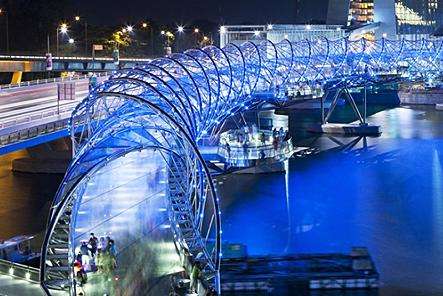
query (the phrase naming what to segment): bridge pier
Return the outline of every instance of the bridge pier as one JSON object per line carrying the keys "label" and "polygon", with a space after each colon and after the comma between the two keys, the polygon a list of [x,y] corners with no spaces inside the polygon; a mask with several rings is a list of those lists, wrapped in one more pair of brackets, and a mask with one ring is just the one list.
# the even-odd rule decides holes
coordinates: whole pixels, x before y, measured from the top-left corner
{"label": "bridge pier", "polygon": [[13,73],[11,81],[11,84],[17,84],[21,83],[22,79],[23,73],[22,71],[17,71],[13,72]]}
{"label": "bridge pier", "polygon": [[[321,122],[319,125],[315,125],[311,127],[310,131],[318,133],[353,135],[359,136],[368,135],[380,135],[380,126],[373,125],[366,123],[366,87],[365,90],[363,116],[360,111],[352,95],[347,87],[335,89],[333,99],[327,113],[325,115],[325,106],[324,102],[330,93],[328,90],[325,95],[321,99]],[[330,123],[329,121],[336,107],[338,102],[342,95],[351,107],[358,120],[357,122],[345,124],[341,123]]]}
{"label": "bridge pier", "polygon": [[69,138],[63,138],[43,144],[25,149],[30,157],[19,158],[12,161],[12,171],[26,173],[37,173],[64,174],[71,160],[72,152],[72,147]]}

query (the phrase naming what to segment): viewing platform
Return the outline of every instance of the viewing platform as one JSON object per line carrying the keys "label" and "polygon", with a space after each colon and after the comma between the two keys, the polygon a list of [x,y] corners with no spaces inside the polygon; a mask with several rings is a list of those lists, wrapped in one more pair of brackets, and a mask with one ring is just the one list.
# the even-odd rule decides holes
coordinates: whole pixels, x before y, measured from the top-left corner
{"label": "viewing platform", "polygon": [[239,173],[263,173],[280,172],[284,171],[283,161],[288,159],[297,151],[303,150],[300,148],[298,149],[293,146],[289,132],[282,128],[279,130],[275,129],[273,131],[267,130],[259,130],[253,124],[252,126],[225,132],[220,135],[220,144],[217,149],[217,154],[221,157],[222,161],[225,165]]}

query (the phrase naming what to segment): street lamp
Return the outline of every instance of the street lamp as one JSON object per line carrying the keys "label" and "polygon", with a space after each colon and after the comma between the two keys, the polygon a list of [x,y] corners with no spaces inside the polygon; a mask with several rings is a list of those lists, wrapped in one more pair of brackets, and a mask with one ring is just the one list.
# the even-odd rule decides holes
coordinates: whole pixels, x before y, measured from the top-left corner
{"label": "street lamp", "polygon": [[152,25],[149,25],[148,22],[144,21],[146,22],[142,22],[142,28],[146,30],[147,29],[149,28],[150,38],[149,37],[150,41],[151,53],[154,54],[154,52],[153,29]]}
{"label": "street lamp", "polygon": [[181,35],[183,35],[184,31],[184,27],[181,25],[180,24],[177,28],[178,36],[176,45],[176,49],[177,51],[181,51],[182,47],[183,47],[182,44],[183,43],[182,39],[183,39]]}
{"label": "street lamp", "polygon": [[[85,56],[89,55],[88,54],[88,24],[86,20],[84,22],[84,26],[85,42]],[[82,18],[78,15],[74,17],[74,20],[79,23],[81,23],[80,22]]]}
{"label": "street lamp", "polygon": [[195,31],[193,32],[198,34],[199,33],[199,29],[197,28],[196,28],[193,30]]}
{"label": "street lamp", "polygon": [[133,26],[129,25],[126,27],[127,32],[131,33],[132,31],[133,33]]}
{"label": "street lamp", "polygon": [[66,24],[62,24],[60,28],[60,32],[63,34],[66,34],[68,31],[67,25]]}
{"label": "street lamp", "polygon": [[71,38],[68,40],[69,44],[74,44],[75,42],[76,41],[72,38]]}
{"label": "street lamp", "polygon": [[60,33],[65,34],[67,34],[68,30],[68,27],[66,23],[62,23],[61,25],[57,26],[56,35],[56,55],[59,56],[59,35]]}

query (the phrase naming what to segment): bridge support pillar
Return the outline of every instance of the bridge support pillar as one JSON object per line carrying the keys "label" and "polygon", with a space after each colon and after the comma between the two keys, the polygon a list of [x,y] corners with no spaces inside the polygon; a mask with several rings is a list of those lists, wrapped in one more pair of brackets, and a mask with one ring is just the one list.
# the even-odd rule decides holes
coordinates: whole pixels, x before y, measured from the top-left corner
{"label": "bridge support pillar", "polygon": [[[380,135],[380,128],[381,127],[367,124],[366,119],[366,90],[365,88],[364,105],[364,113],[362,115],[355,101],[348,88],[344,87],[345,88],[336,89],[329,110],[325,116],[325,106],[324,101],[330,93],[329,90],[325,96],[321,98],[321,124],[313,126],[310,130],[314,132],[333,134],[340,134],[361,136],[362,135]],[[357,123],[342,124],[334,123],[328,123],[336,107],[338,102],[341,97],[344,97],[351,107],[359,122]]]}
{"label": "bridge support pillar", "polygon": [[21,83],[22,77],[23,72],[21,71],[17,71],[13,72],[13,75],[11,80],[11,84],[17,84]]}
{"label": "bridge support pillar", "polygon": [[71,160],[71,149],[70,140],[67,138],[62,138],[57,140],[32,147],[26,149],[28,153],[29,157],[15,159],[12,163],[12,169],[13,171],[29,173],[57,173],[64,174]]}

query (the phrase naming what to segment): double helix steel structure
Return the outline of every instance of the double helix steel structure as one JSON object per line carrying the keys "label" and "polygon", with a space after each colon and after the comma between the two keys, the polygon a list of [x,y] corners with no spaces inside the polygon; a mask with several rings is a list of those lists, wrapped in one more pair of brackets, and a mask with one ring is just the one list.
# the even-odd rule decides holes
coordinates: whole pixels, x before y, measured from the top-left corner
{"label": "double helix steel structure", "polygon": [[93,90],[77,107],[72,115],[70,126],[73,143],[74,157],[52,204],[42,254],[40,279],[42,287],[49,296],[51,289],[73,288],[75,284],[72,265],[74,254],[73,242],[78,208],[89,181],[106,164],[137,150],[152,149],[161,153],[168,168],[168,214],[177,249],[192,256],[202,267],[203,278],[217,289],[219,285],[222,233],[220,203],[212,177],[197,145],[201,139],[210,135],[229,117],[262,103],[274,100],[275,95],[291,85],[302,83],[335,87],[379,83],[381,74],[392,73],[412,79],[426,79],[442,77],[443,40],[398,41],[390,40],[369,41],[364,39],[353,41],[346,38],[338,40],[319,39],[315,41],[292,42],[285,40],[276,44],[269,41],[247,42],[238,46],[231,43],[222,49],[216,46],[194,49],[153,60],[146,64],[116,72],[107,80]]}

